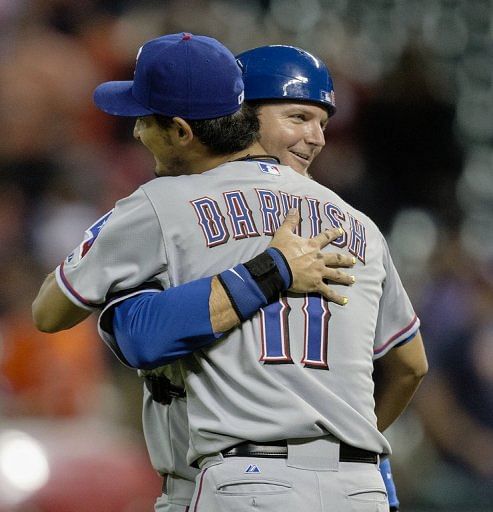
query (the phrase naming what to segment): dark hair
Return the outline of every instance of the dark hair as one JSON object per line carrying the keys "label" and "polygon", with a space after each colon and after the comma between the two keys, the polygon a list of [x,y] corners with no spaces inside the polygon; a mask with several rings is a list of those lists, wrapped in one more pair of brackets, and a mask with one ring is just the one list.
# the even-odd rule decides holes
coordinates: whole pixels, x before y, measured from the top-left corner
{"label": "dark hair", "polygon": [[[208,120],[189,120],[185,119],[192,129],[194,135],[216,155],[225,155],[237,152],[247,148],[257,140],[260,126],[257,115],[257,107],[244,103],[240,110],[230,115]],[[166,129],[170,127],[172,123],[172,117],[164,116],[155,114],[156,122],[163,128]]]}

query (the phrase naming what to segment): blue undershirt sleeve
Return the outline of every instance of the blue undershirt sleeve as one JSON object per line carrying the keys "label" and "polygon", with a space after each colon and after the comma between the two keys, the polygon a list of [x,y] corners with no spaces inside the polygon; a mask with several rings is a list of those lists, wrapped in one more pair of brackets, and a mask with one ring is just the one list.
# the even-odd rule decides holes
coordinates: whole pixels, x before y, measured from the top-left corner
{"label": "blue undershirt sleeve", "polygon": [[[100,316],[99,323],[100,333],[104,340],[123,363],[135,368],[152,369],[185,357],[197,350],[211,344],[223,335],[214,333],[211,324],[209,306],[212,276],[161,291],[156,291],[155,283],[145,283],[137,288],[116,294],[107,304]],[[277,299],[280,291],[290,287],[292,280],[291,272],[283,255],[277,249],[269,248],[246,264],[241,264],[220,274],[219,278],[239,317],[243,321],[250,318],[263,306]],[[270,271],[269,280],[260,280],[265,271]],[[256,276],[251,275],[250,266]]]}
{"label": "blue undershirt sleeve", "polygon": [[114,305],[112,324],[114,337],[119,348],[130,366],[142,369],[151,369],[172,362],[214,342],[221,335],[213,333],[209,310],[209,299],[211,291],[211,276],[159,292],[145,292],[128,298]]}

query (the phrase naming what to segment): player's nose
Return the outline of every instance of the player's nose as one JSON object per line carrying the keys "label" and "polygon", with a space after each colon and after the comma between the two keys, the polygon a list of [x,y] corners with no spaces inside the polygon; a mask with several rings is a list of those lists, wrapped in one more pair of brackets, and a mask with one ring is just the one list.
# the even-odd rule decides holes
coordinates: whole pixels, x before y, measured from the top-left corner
{"label": "player's nose", "polygon": [[306,140],[307,143],[314,145],[321,148],[325,145],[325,138],[323,130],[319,123],[312,123],[307,133]]}

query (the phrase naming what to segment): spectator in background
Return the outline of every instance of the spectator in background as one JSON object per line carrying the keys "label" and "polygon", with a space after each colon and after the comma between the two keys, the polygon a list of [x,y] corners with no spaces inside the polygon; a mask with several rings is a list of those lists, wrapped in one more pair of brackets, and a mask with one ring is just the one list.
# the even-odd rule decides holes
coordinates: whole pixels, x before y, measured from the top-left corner
{"label": "spectator in background", "polygon": [[455,107],[443,97],[443,89],[432,83],[430,63],[417,48],[409,47],[402,55],[397,67],[376,86],[374,95],[362,109],[360,119],[355,128],[359,131],[363,156],[366,162],[367,185],[363,203],[358,205],[374,219],[384,233],[388,231],[391,220],[400,209],[407,206],[427,208],[449,225],[457,224],[459,212],[454,193],[456,180],[462,169],[462,152],[454,132]]}
{"label": "spectator in background", "polygon": [[[428,345],[428,355],[430,363],[429,376],[416,396],[415,405],[427,436],[437,453],[438,459],[420,473],[416,491],[423,495],[427,504],[450,509],[461,507],[490,510],[493,502],[493,319],[491,313],[493,306],[492,276],[485,273],[479,264],[467,257],[457,244],[442,247],[436,258],[437,273],[425,292],[421,315]],[[425,477],[428,470],[430,478]]]}

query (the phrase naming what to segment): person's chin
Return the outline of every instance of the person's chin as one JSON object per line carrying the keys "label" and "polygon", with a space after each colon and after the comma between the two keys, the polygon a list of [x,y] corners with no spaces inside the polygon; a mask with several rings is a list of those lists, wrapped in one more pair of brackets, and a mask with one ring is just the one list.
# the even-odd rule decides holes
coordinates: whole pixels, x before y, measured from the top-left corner
{"label": "person's chin", "polygon": [[293,168],[297,173],[301,174],[306,175],[308,168],[308,163],[303,162],[299,161],[302,160],[296,157],[292,157],[294,158],[289,158],[289,159],[286,164]]}
{"label": "person's chin", "polygon": [[154,173],[156,177],[161,177],[166,176],[169,174],[168,170],[163,168],[159,166],[156,166],[155,169]]}
{"label": "person's chin", "polygon": [[287,160],[287,164],[300,174],[305,175],[307,175],[307,171],[309,166],[309,162],[306,161],[301,158],[296,156],[297,155],[290,154],[290,156]]}

